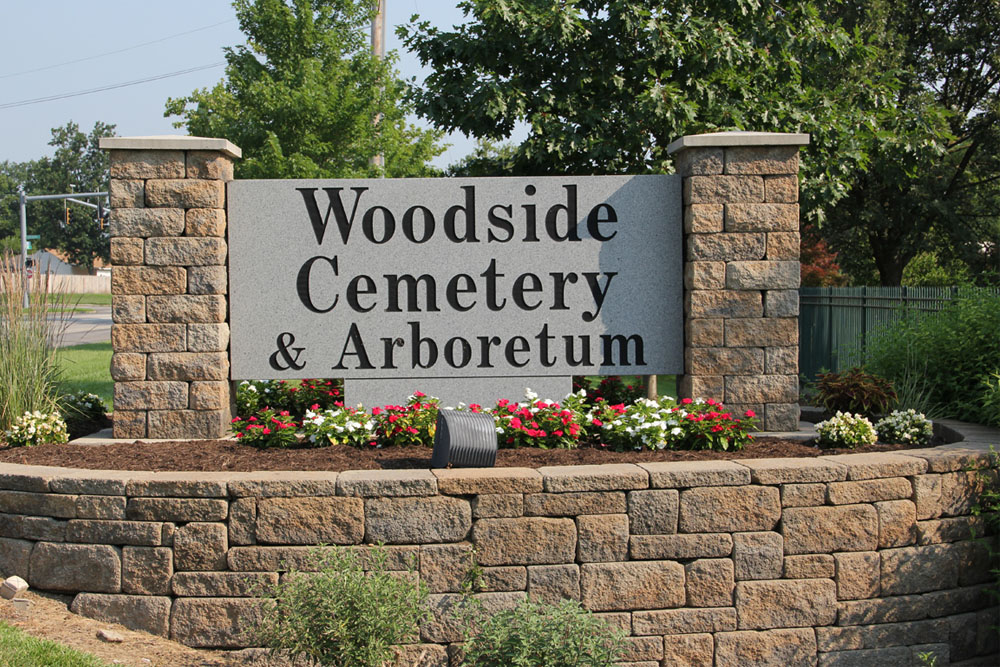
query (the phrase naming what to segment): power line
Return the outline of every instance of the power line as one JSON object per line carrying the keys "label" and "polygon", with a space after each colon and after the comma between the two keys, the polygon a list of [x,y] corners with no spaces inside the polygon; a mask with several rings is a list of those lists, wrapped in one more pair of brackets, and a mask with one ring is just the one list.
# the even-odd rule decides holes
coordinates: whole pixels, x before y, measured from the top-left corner
{"label": "power line", "polygon": [[79,91],[59,94],[38,98],[0,104],[0,110],[25,106],[79,96],[137,85],[143,83],[164,79],[213,68],[225,65],[225,61],[209,64],[169,73],[148,77],[141,79]]}
{"label": "power line", "polygon": [[237,19],[230,19],[225,21],[220,22],[187,31],[174,34],[161,38],[116,50],[59,63],[23,71],[0,75],[0,80],[17,76],[44,71],[64,66],[97,59],[108,56],[122,53],[146,46],[162,42],[179,37],[213,28],[222,25],[233,22]]}

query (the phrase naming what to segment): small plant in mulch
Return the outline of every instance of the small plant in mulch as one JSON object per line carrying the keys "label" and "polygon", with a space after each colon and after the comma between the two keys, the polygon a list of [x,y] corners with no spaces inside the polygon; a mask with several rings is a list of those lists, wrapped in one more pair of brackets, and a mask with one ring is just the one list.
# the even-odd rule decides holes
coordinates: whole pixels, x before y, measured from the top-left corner
{"label": "small plant in mulch", "polygon": [[440,399],[426,396],[423,392],[417,391],[408,397],[406,405],[389,405],[373,408],[372,411],[378,442],[386,446],[429,446],[433,444]]}
{"label": "small plant in mulch", "polygon": [[291,416],[287,410],[278,411],[268,408],[260,411],[246,418],[237,417],[232,420],[232,429],[239,440],[246,444],[263,448],[285,448],[297,446],[299,442],[297,434],[298,424]]}
{"label": "small plant in mulch", "polygon": [[840,372],[823,373],[819,375],[815,384],[819,400],[828,412],[856,413],[869,418],[884,414],[897,402],[897,395],[891,382],[879,376],[865,371],[861,368],[856,367]]}
{"label": "small plant in mulch", "polygon": [[14,419],[9,428],[3,432],[3,436],[8,445],[12,447],[31,446],[47,443],[68,443],[68,435],[65,422],[59,412],[44,413],[40,411],[30,411]]}
{"label": "small plant in mulch", "polygon": [[374,418],[365,411],[349,407],[344,407],[321,410],[319,404],[314,404],[305,414],[302,425],[303,444],[310,447],[319,447],[333,445],[344,445],[356,447],[377,446]]}
{"label": "small plant in mulch", "polygon": [[514,403],[502,398],[493,409],[488,410],[496,419],[499,446],[512,448],[523,447],[538,447],[544,449],[560,448],[571,449],[578,447],[582,438],[586,435],[585,390],[569,394],[562,402],[541,399],[528,388],[523,402]]}
{"label": "small plant in mulch", "polygon": [[878,438],[882,443],[901,444],[916,446],[925,446],[929,444],[933,436],[933,429],[932,422],[923,414],[911,409],[904,411],[896,410],[877,422],[875,426]]}
{"label": "small plant in mulch", "polygon": [[875,428],[867,418],[859,414],[838,412],[831,418],[816,424],[815,427],[818,434],[817,442],[821,447],[852,448],[875,444],[877,440],[877,436]]}
{"label": "small plant in mulch", "polygon": [[101,398],[95,394],[81,391],[62,396],[59,401],[60,412],[66,424],[69,438],[74,439],[92,433],[105,427],[108,422],[107,415],[107,407]]}

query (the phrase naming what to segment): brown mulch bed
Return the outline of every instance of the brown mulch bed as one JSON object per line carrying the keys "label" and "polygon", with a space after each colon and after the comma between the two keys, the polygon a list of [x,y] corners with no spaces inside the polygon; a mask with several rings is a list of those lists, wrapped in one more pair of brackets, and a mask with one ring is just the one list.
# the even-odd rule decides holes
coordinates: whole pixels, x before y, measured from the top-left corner
{"label": "brown mulch bed", "polygon": [[[106,470],[175,471],[336,471],[382,469],[429,469],[432,451],[430,447],[408,447],[355,449],[343,446],[288,449],[258,449],[230,440],[189,441],[137,443],[92,446],[50,444],[27,448],[0,447],[0,462]],[[813,444],[761,436],[741,451],[632,451],[620,452],[594,447],[582,447],[576,450],[503,449],[498,452],[496,467],[520,467],[537,468],[541,466],[668,461],[721,460],[747,458],[804,457],[849,453],[884,452],[904,449],[903,445],[877,445],[853,449],[820,449]]]}

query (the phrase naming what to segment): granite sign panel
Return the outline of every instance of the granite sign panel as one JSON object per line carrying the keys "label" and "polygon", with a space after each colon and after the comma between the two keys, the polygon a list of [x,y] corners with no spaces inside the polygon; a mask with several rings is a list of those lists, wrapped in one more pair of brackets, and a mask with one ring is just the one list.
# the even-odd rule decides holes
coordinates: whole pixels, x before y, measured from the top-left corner
{"label": "granite sign panel", "polygon": [[681,179],[675,175],[577,177],[341,180],[241,180],[228,183],[231,350],[232,379],[338,377],[359,380],[438,378],[506,378],[522,376],[678,373],[683,371]]}

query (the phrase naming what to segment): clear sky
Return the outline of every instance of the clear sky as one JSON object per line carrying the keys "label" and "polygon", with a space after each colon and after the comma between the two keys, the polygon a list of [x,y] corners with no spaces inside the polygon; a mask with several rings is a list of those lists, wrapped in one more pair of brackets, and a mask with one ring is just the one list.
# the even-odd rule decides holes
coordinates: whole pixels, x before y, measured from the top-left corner
{"label": "clear sky", "polygon": [[[195,89],[214,85],[224,75],[222,47],[244,43],[229,0],[172,0],[166,3],[129,0],[91,0],[83,3],[64,0],[17,0],[4,3],[4,34],[0,42],[0,160],[23,161],[51,154],[50,129],[74,120],[87,133],[97,121],[116,124],[119,136],[182,134],[163,113],[166,98],[186,95]],[[403,51],[394,27],[407,21],[415,13],[443,28],[464,22],[455,2],[444,0],[387,0],[387,48],[399,50],[401,75],[424,77],[416,59]],[[454,145],[435,162],[443,167],[470,152],[475,142],[458,135],[447,140]],[[189,70],[197,70],[100,92],[12,106],[20,102],[112,86]]]}

